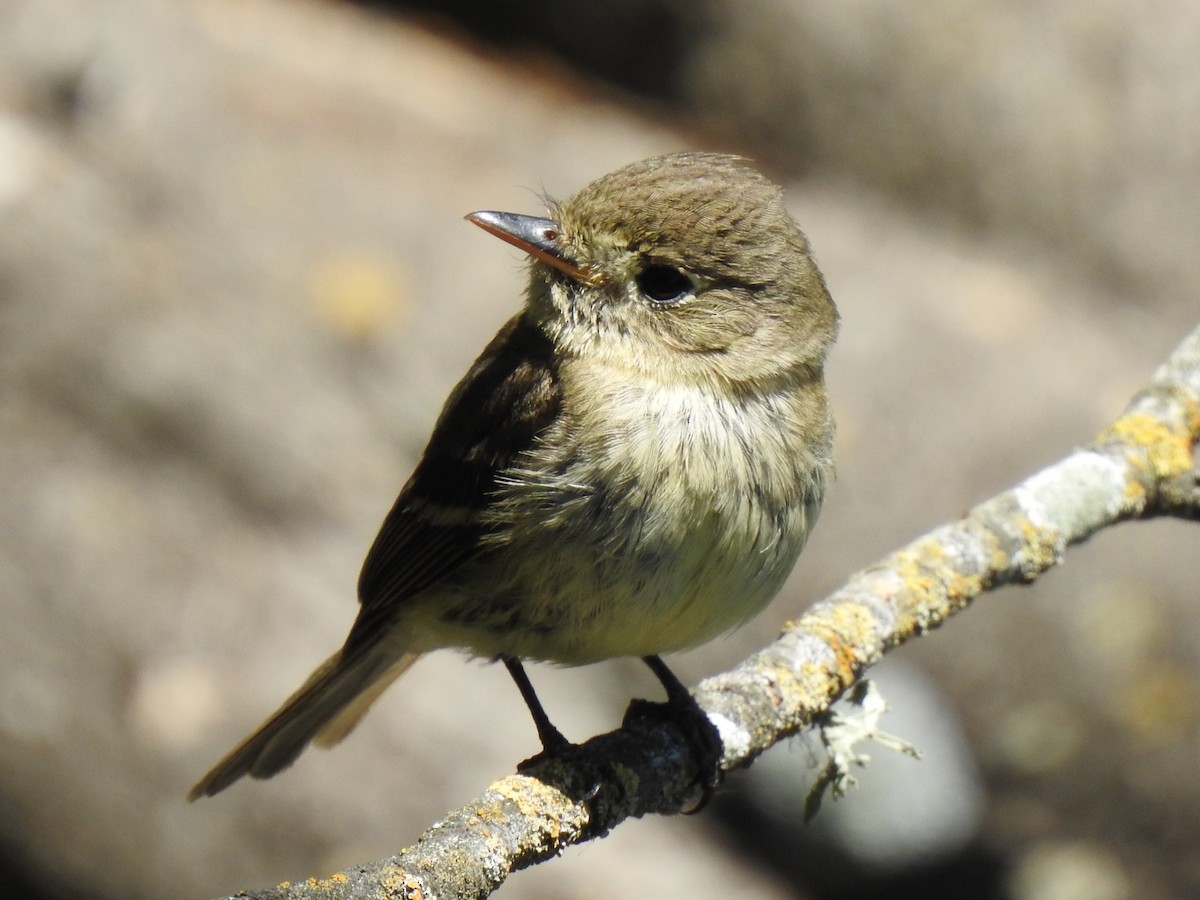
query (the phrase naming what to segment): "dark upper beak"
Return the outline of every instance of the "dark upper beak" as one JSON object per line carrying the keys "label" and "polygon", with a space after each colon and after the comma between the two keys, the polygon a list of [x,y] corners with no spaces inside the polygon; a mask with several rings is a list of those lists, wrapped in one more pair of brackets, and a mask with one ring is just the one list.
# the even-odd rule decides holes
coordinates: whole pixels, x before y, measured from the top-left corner
{"label": "dark upper beak", "polygon": [[476,211],[464,217],[489,233],[515,246],[530,255],[578,280],[591,281],[590,273],[567,257],[560,243],[560,232],[557,223],[549,219],[497,211]]}

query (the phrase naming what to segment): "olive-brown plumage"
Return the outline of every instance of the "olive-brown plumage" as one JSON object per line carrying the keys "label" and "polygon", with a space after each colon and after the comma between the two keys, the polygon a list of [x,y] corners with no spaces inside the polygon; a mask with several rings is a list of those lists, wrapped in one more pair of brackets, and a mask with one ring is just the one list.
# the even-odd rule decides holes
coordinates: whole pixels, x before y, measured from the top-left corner
{"label": "olive-brown plumage", "polygon": [[772,598],[793,566],[818,513],[831,467],[832,424],[822,376],[826,352],[836,333],[837,315],[804,237],[786,210],[779,189],[735,157],[685,152],[646,160],[604,176],[541,218],[490,212],[473,213],[472,221],[531,255],[531,278],[524,307],[501,330],[451,393],[417,468],[389,512],[358,580],[361,609],[343,646],[270,718],[196,785],[190,797],[214,794],[245,774],[267,778],[289,765],[311,741],[328,746],[345,735],[387,685],[423,653],[446,646],[505,660],[529,704],[544,745],[562,741],[537,703],[519,662],[525,659],[581,664],[618,656],[644,656],[675,698],[681,690],[656,655],[694,646],[744,622]]}

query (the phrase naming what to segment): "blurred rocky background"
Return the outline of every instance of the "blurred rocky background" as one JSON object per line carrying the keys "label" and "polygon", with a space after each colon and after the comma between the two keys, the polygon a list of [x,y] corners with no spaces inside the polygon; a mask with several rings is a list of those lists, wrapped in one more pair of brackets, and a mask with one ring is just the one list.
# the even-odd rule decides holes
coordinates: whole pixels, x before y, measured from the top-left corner
{"label": "blurred rocky background", "polygon": [[[541,212],[541,192],[564,196],[611,168],[656,152],[698,147],[746,153],[786,185],[845,318],[829,373],[839,419],[839,476],[817,533],[781,599],[742,632],[675,660],[689,681],[732,664],[856,569],[1091,439],[1200,316],[1200,10],[1185,0],[1079,3],[750,0],[353,5],[303,0],[0,0],[0,811],[0,877],[14,897],[199,898],[314,875],[392,852],[537,748],[532,726],[505,673],[447,652],[423,660],[336,752],[310,752],[286,775],[188,806],[186,788],[338,645],[353,616],[356,569],[454,381],[517,303],[524,279],[519,255],[461,221],[474,208]],[[1005,589],[889,659],[878,676],[893,709],[883,725],[927,751],[919,763],[877,747],[858,792],[800,824],[815,753],[800,741],[736,775],[704,816],[642,820],[510,880],[499,896],[1163,898],[1200,895],[1200,535],[1194,526],[1155,521],[1104,533],[1032,589]],[[617,661],[579,671],[535,667],[532,674],[556,723],[578,738],[615,726],[629,697],[656,690],[641,666]]]}

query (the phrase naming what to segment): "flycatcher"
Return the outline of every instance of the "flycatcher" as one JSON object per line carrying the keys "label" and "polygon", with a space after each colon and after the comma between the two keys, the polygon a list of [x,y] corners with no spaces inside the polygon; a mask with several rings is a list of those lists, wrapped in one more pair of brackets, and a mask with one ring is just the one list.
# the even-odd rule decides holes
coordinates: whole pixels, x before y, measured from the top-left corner
{"label": "flycatcher", "polygon": [[549,219],[486,210],[466,218],[531,256],[525,305],[493,339],[450,395],[421,460],[396,500],[367,556],[358,583],[360,610],[345,642],[269,719],[198,782],[189,798],[216,794],[244,775],[266,779],[290,765],[310,742],[329,747],[347,734],[387,686],[423,653],[448,646],[505,662],[529,706],[545,750],[567,743],[543,711],[522,668],[522,659],[577,665],[622,656],[642,656],[676,702],[688,695],[657,655],[696,646],[747,621],[774,596],[793,566],[818,515],[831,465],[833,426],[822,372],[837,326],[837,312],[800,229],[785,209],[780,189],[733,156],[682,152],[638,162],[602,177],[565,202],[551,204]]}

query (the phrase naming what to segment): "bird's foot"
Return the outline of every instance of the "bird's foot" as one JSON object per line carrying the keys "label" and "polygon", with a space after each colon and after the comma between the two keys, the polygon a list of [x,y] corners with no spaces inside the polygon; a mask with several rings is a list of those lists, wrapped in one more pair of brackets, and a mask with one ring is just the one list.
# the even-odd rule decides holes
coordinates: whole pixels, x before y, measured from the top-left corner
{"label": "bird's foot", "polygon": [[551,759],[562,757],[579,746],[571,742],[556,728],[549,724],[548,719],[537,723],[539,736],[543,746],[542,751],[518,763],[516,768],[519,773],[538,765]]}
{"label": "bird's foot", "polygon": [[643,726],[665,722],[682,733],[698,764],[699,774],[697,781],[698,797],[692,806],[681,811],[689,816],[700,812],[708,803],[725,774],[721,766],[724,749],[719,733],[713,723],[688,693],[682,698],[674,695],[665,704],[642,700],[634,700],[627,710],[623,725],[637,724]]}

